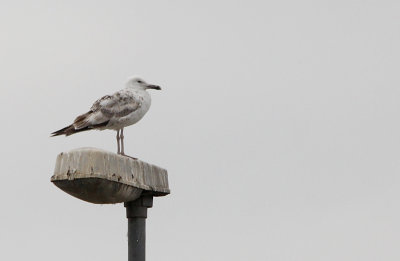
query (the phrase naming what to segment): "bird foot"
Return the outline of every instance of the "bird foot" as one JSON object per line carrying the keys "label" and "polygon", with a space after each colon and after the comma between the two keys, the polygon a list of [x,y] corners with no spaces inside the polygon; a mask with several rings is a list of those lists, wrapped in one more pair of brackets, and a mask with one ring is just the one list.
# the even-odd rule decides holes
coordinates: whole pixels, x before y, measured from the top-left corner
{"label": "bird foot", "polygon": [[122,153],[118,155],[124,156],[130,158],[134,160],[137,160],[137,158],[127,155],[123,153]]}

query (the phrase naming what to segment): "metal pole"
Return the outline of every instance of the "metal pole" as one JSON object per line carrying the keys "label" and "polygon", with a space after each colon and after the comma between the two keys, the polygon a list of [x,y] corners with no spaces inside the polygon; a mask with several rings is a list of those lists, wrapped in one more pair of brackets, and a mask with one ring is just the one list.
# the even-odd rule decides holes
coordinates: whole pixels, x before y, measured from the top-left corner
{"label": "metal pole", "polygon": [[145,248],[146,230],[145,226],[146,224],[147,212],[147,208],[151,208],[153,203],[153,196],[142,196],[135,200],[123,204],[126,208],[126,213],[128,220],[128,261],[145,261]]}

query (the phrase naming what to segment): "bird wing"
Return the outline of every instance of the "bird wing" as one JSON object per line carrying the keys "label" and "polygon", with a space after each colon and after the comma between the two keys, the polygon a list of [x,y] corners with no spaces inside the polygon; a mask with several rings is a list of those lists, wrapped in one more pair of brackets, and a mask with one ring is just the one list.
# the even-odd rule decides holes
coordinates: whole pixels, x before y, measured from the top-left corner
{"label": "bird wing", "polygon": [[118,118],[126,116],[135,111],[140,107],[141,101],[131,92],[122,90],[111,95],[104,96],[96,101],[91,107],[90,111],[77,117],[74,122],[74,128],[79,129],[89,127],[103,126],[107,123],[114,117],[118,117]]}

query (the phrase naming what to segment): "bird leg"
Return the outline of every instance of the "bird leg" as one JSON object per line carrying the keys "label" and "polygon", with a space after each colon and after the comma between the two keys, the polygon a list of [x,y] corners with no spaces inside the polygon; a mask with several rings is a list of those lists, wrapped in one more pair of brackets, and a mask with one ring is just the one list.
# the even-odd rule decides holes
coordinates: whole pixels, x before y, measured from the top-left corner
{"label": "bird leg", "polygon": [[123,128],[122,128],[120,133],[121,143],[121,153],[119,154],[124,155],[125,155],[124,150],[124,141]]}
{"label": "bird leg", "polygon": [[137,158],[129,156],[124,153],[124,141],[123,128],[122,128],[120,133],[121,143],[121,152],[120,154],[127,157],[131,158],[135,160],[137,160]]}
{"label": "bird leg", "polygon": [[117,154],[121,154],[120,149],[120,135],[119,134],[120,130],[117,130],[117,136],[116,137],[117,141],[117,145],[118,149]]}

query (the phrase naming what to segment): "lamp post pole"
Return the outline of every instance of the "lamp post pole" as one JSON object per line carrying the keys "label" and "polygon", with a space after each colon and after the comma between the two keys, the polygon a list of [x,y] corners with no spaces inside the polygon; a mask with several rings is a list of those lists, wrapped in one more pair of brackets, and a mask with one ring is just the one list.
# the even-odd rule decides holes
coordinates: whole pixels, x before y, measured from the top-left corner
{"label": "lamp post pole", "polygon": [[146,231],[146,227],[147,209],[152,207],[153,203],[153,196],[142,196],[135,200],[124,203],[126,209],[126,213],[128,220],[128,261],[145,261],[145,249]]}

